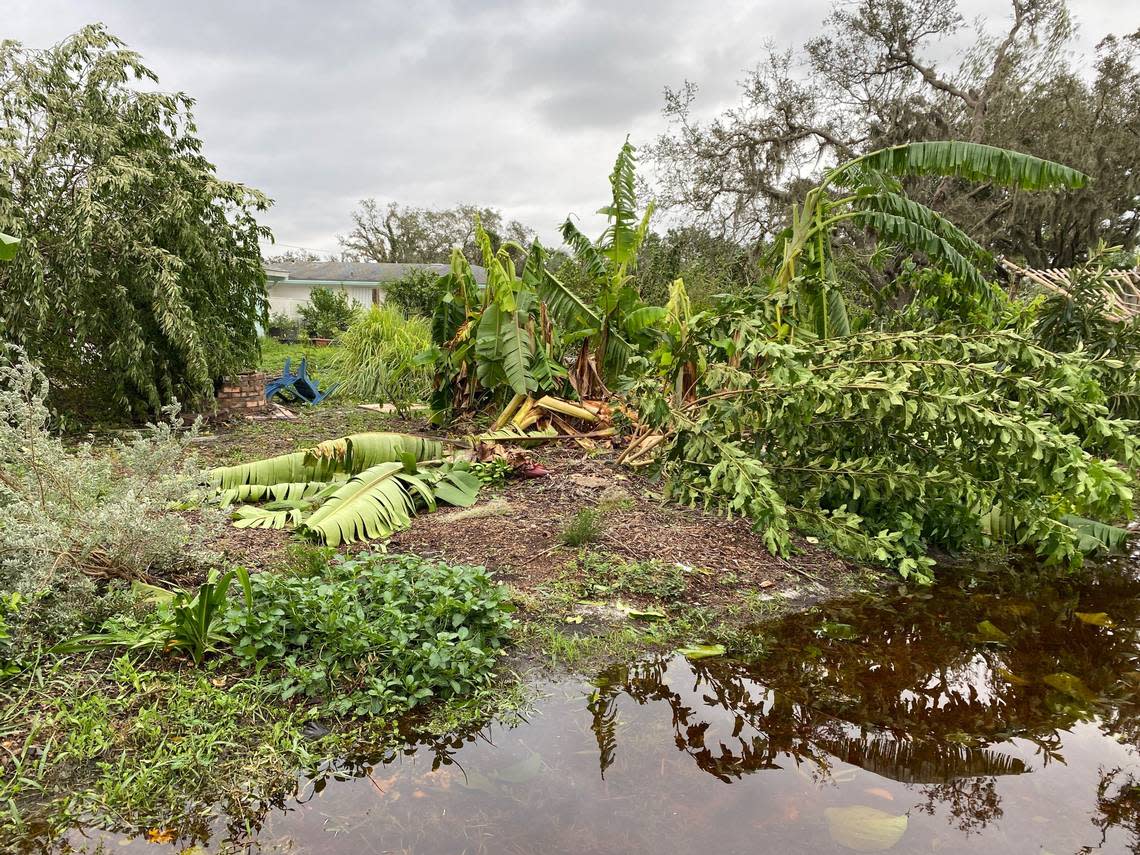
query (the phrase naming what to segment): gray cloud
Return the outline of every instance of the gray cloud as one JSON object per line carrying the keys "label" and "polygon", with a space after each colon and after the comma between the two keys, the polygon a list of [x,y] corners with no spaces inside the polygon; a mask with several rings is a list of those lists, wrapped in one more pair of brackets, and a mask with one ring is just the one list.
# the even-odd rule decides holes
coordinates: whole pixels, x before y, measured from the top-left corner
{"label": "gray cloud", "polygon": [[[573,211],[592,229],[614,155],[627,133],[645,143],[661,131],[662,88],[688,79],[701,83],[701,108],[713,112],[736,100],[736,82],[759,57],[766,42],[793,47],[817,29],[830,0],[785,3],[569,0],[558,4],[509,0],[498,2],[423,2],[199,0],[189,4],[142,0],[10,0],[5,11],[5,35],[36,47],[54,43],[87,23],[101,21],[143,55],[166,89],[185,91],[197,99],[196,117],[208,154],[225,177],[257,186],[277,201],[265,218],[280,243],[333,250],[357,200],[368,196],[420,205],[447,205],[464,201],[496,206],[555,241],[560,220]],[[1074,2],[1088,44],[1120,24],[1108,0]],[[995,14],[984,0],[967,0],[965,12]]]}

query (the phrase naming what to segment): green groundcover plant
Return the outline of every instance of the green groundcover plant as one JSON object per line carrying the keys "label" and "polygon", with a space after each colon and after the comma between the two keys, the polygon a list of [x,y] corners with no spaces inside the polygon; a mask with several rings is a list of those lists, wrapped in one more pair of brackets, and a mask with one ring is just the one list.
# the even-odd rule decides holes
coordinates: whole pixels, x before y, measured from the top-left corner
{"label": "green groundcover plant", "polygon": [[[200,665],[207,656],[233,656],[241,667],[270,678],[269,689],[281,698],[334,716],[399,715],[426,701],[468,696],[488,685],[495,662],[513,624],[506,592],[480,567],[454,566],[413,556],[365,552],[351,558],[331,557],[325,552],[321,559],[297,563],[292,572],[249,574],[242,569],[211,578],[194,593],[165,591],[149,586],[136,586],[136,593],[157,605],[141,617],[122,613],[105,622],[98,633],[75,638],[54,648],[54,653],[72,653],[102,647],[120,647],[136,653],[182,654]],[[228,591],[235,580],[241,596]]]}
{"label": "green groundcover plant", "polygon": [[275,687],[283,699],[299,697],[324,699],[324,707],[337,714],[370,715],[400,713],[428,700],[467,695],[489,684],[494,663],[512,625],[505,591],[480,567],[446,565],[414,556],[362,553],[353,558],[333,560],[319,576],[262,574],[251,577],[247,600],[231,609],[224,622],[238,660],[251,668],[269,668],[279,675]]}

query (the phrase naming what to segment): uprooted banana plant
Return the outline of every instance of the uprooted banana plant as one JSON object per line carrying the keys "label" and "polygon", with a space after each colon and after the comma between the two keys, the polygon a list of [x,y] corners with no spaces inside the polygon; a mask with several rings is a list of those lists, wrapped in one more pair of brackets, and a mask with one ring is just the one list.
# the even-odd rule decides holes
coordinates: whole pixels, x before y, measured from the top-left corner
{"label": "uprooted banana plant", "polygon": [[297,529],[330,546],[383,537],[410,527],[413,517],[422,510],[433,511],[438,502],[465,508],[475,502],[481,483],[464,459],[445,458],[443,444],[437,440],[396,433],[361,433],[323,442],[309,449],[249,463],[215,469],[210,474],[210,483],[216,488],[218,501],[225,507],[244,502],[233,513],[235,527]]}

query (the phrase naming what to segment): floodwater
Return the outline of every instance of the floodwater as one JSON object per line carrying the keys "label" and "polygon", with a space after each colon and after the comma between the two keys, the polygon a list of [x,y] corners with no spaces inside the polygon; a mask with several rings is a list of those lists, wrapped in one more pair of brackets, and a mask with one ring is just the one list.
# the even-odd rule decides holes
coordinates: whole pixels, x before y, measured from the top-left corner
{"label": "floodwater", "polygon": [[[761,853],[1119,853],[1140,851],[1140,585],[1130,573],[1109,569],[1079,583],[1022,579],[991,587],[948,584],[930,593],[867,601],[836,602],[763,629],[766,653],[747,662],[724,657],[690,661],[678,655],[646,658],[583,679],[567,678],[540,685],[541,697],[522,720],[492,723],[478,733],[409,745],[386,756],[339,764],[320,778],[301,778],[296,798],[268,812],[258,828],[242,829],[220,818],[194,852],[214,852],[237,840],[251,851],[333,853]],[[160,852],[164,847],[107,833],[76,831],[69,844],[90,850],[102,842],[110,852]],[[165,851],[182,851],[197,841],[183,839]]]}

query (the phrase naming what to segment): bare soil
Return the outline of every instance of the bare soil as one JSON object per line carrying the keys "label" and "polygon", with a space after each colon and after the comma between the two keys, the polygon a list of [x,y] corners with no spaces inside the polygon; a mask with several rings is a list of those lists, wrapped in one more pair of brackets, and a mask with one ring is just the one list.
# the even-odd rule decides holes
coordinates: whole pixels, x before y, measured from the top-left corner
{"label": "bare soil", "polygon": [[[418,516],[410,529],[392,536],[388,549],[488,567],[498,579],[528,593],[553,580],[573,577],[579,556],[585,549],[613,560],[652,561],[681,566],[686,572],[685,602],[716,607],[728,606],[747,590],[776,598],[796,597],[802,605],[866,580],[863,569],[804,539],[795,541],[795,554],[787,559],[772,555],[749,523],[663,502],[660,486],[636,471],[613,464],[613,455],[603,450],[587,453],[572,444],[532,448],[528,456],[547,470],[547,476],[536,478],[511,477],[503,487],[485,489],[477,505],[467,510],[442,506],[436,513]],[[393,430],[424,434],[439,433],[421,419],[404,419],[350,407],[328,406],[302,411],[296,421],[240,422],[219,426],[200,444],[199,453],[207,465],[229,464],[293,451],[326,439],[362,430]],[[257,571],[281,566],[294,537],[285,531],[226,528],[213,542],[228,560]],[[585,507],[600,511],[599,537],[583,546],[565,546],[560,537],[575,514]],[[344,551],[357,551],[362,544],[353,544]]]}

